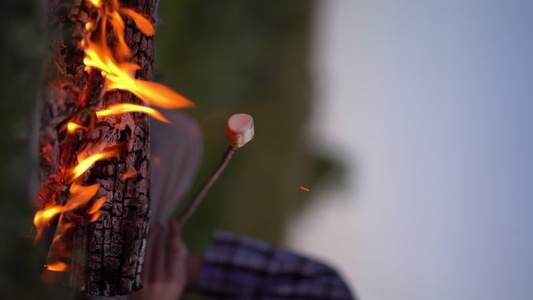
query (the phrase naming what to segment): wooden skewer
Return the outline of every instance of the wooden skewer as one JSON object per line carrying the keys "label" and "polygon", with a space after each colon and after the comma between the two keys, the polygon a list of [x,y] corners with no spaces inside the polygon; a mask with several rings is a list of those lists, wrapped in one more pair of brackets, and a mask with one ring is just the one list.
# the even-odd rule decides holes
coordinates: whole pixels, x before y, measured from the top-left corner
{"label": "wooden skewer", "polygon": [[226,131],[226,137],[230,145],[225,152],[222,160],[219,165],[200,189],[196,195],[178,219],[179,226],[183,226],[186,221],[192,216],[208,191],[228,164],[233,155],[237,152],[238,148],[242,147],[254,137],[254,128],[253,119],[250,115],[241,113],[242,114],[234,114],[228,119]]}

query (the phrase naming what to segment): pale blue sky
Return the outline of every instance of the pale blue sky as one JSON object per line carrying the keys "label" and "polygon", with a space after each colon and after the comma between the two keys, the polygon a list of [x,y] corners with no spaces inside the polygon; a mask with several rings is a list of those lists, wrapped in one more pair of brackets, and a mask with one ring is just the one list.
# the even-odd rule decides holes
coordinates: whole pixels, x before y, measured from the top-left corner
{"label": "pale blue sky", "polygon": [[330,0],[322,2],[318,12],[315,69],[318,101],[310,134],[325,145],[323,149],[346,159],[351,169],[346,190],[312,190],[314,197],[327,199],[316,204],[306,217],[293,223],[288,245],[336,264],[354,285],[362,299],[436,299],[533,299],[533,134],[533,1],[414,1],[402,0],[364,1]]}

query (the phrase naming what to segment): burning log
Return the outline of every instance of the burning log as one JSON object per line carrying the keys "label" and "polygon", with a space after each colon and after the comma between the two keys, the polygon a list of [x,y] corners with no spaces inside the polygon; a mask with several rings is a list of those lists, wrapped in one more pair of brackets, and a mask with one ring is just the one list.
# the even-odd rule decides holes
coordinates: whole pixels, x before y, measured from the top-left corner
{"label": "burning log", "polygon": [[150,208],[149,114],[158,117],[163,117],[150,108],[143,106],[143,102],[170,108],[188,106],[190,102],[164,86],[151,82],[153,57],[153,25],[155,18],[156,0],[129,0],[119,4],[116,0],[78,0],[74,1],[48,0],[49,23],[52,35],[47,73],[47,86],[43,97],[41,121],[39,130],[40,158],[40,187],[38,193],[38,211],[34,220],[39,237],[49,223],[55,224],[55,233],[50,248],[45,272],[66,272],[70,285],[80,292],[108,296],[128,294],[142,287],[140,276],[142,268]]}

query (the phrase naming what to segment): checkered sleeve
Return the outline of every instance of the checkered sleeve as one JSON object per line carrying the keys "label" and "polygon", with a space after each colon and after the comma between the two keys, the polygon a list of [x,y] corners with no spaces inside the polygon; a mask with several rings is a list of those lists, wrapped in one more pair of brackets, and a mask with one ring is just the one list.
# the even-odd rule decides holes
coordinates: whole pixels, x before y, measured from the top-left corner
{"label": "checkered sleeve", "polygon": [[213,242],[205,257],[205,262],[201,271],[198,286],[199,291],[219,299],[262,299],[266,300],[289,299],[330,299],[334,300],[355,299],[347,286],[336,272],[326,265],[257,240],[219,231],[214,234]]}

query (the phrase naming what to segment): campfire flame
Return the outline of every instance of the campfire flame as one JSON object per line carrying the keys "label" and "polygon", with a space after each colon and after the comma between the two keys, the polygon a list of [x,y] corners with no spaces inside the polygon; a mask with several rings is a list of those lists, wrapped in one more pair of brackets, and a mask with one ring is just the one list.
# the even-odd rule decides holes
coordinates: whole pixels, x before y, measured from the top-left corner
{"label": "campfire flame", "polygon": [[[85,205],[90,201],[97,192],[100,186],[99,184],[88,186],[83,186],[73,183],[70,188],[70,196],[65,205],[54,205],[46,208],[37,212],[34,217],[34,224],[37,229],[37,239],[40,237],[43,231],[52,219],[56,216],[63,213]],[[58,239],[57,235],[54,239]]]}
{"label": "campfire flame", "polygon": [[123,175],[122,180],[125,180],[132,177],[136,175],[138,173],[135,171],[128,171]]}
{"label": "campfire flame", "polygon": [[[135,71],[142,67],[127,61],[131,56],[131,51],[125,41],[125,24],[123,18],[131,18],[142,33],[147,36],[154,35],[154,28],[150,21],[131,9],[120,7],[117,0],[89,0],[98,13],[98,17],[84,24],[89,36],[81,42],[85,52],[84,62],[86,72],[93,68],[98,69],[105,78],[105,91],[121,90],[130,92],[138,97],[145,103],[169,109],[173,109],[193,106],[192,102],[162,84],[141,80],[135,78]],[[105,150],[89,156],[83,152],[78,153],[78,164],[70,170],[62,173],[61,183],[70,184],[68,200],[63,204],[54,203],[50,201],[48,206],[36,213],[34,217],[34,224],[37,229],[36,241],[44,230],[56,216],[62,216],[77,208],[87,207],[87,219],[89,223],[97,220],[100,216],[100,209],[104,204],[107,197],[103,196],[93,201],[101,185],[82,186],[74,181],[81,176],[91,168],[97,161],[109,158],[117,154],[116,150]],[[154,108],[133,104],[123,103],[114,105],[102,110],[96,111],[97,118],[134,112],[144,113],[164,122],[170,122]],[[61,229],[51,243],[64,250],[62,255],[69,256],[67,246],[62,243],[61,238],[74,224],[60,217]],[[68,266],[60,257],[53,257],[45,267],[50,271],[66,271]],[[108,21],[111,25],[115,40],[112,51],[106,40],[106,28]],[[86,131],[92,129],[70,121],[67,125],[67,131],[73,133],[79,129]],[[133,176],[136,172],[130,171],[123,175],[123,180]]]}
{"label": "campfire flame", "polygon": [[61,262],[58,262],[56,263],[45,265],[46,268],[51,271],[65,271],[67,269],[67,265],[65,263]]}
{"label": "campfire flame", "polygon": [[[118,62],[115,56],[120,60],[124,60],[131,56],[130,50],[127,46],[124,37],[125,24],[120,15],[131,17],[142,33],[148,36],[153,35],[154,31],[152,24],[146,19],[139,14],[129,9],[120,7],[117,0],[111,0],[109,5],[102,5],[100,1],[90,0],[98,10],[100,16],[99,33],[99,38],[86,40],[86,46],[84,62],[87,68],[93,67],[99,69],[106,78],[106,87],[107,91],[118,90],[128,91],[134,94],[146,103],[165,108],[172,109],[188,107],[194,105],[190,101],[167,87],[158,83],[135,79],[134,74],[136,70],[140,69],[140,66],[126,61]],[[107,20],[112,25],[113,31],[118,42],[118,45],[113,54],[106,41],[106,28]],[[85,27],[93,28],[92,22],[91,24]]]}
{"label": "campfire flame", "polygon": [[128,91],[134,94],[146,103],[169,109],[175,109],[193,106],[193,103],[164,85],[158,83],[135,79],[134,72],[140,68],[138,65],[127,62],[118,63],[113,57],[113,55],[105,43],[99,44],[91,41],[87,41],[86,55],[84,59],[84,64],[88,67],[93,67],[99,69],[106,78],[106,87],[107,91],[118,90]]}
{"label": "campfire flame", "polygon": [[73,170],[71,174],[72,174],[71,177],[72,175],[71,181],[75,180],[77,178],[87,171],[96,161],[112,156],[117,153],[115,152],[117,151],[107,151],[109,152],[104,152],[98,153],[88,157],[81,161],[79,163]]}
{"label": "campfire flame", "polygon": [[171,123],[163,115],[156,110],[149,107],[142,106],[133,104],[124,103],[122,104],[117,104],[110,107],[105,110],[101,110],[96,112],[97,117],[99,118],[104,116],[113,115],[131,112],[140,112],[145,113],[161,121],[167,123]]}

